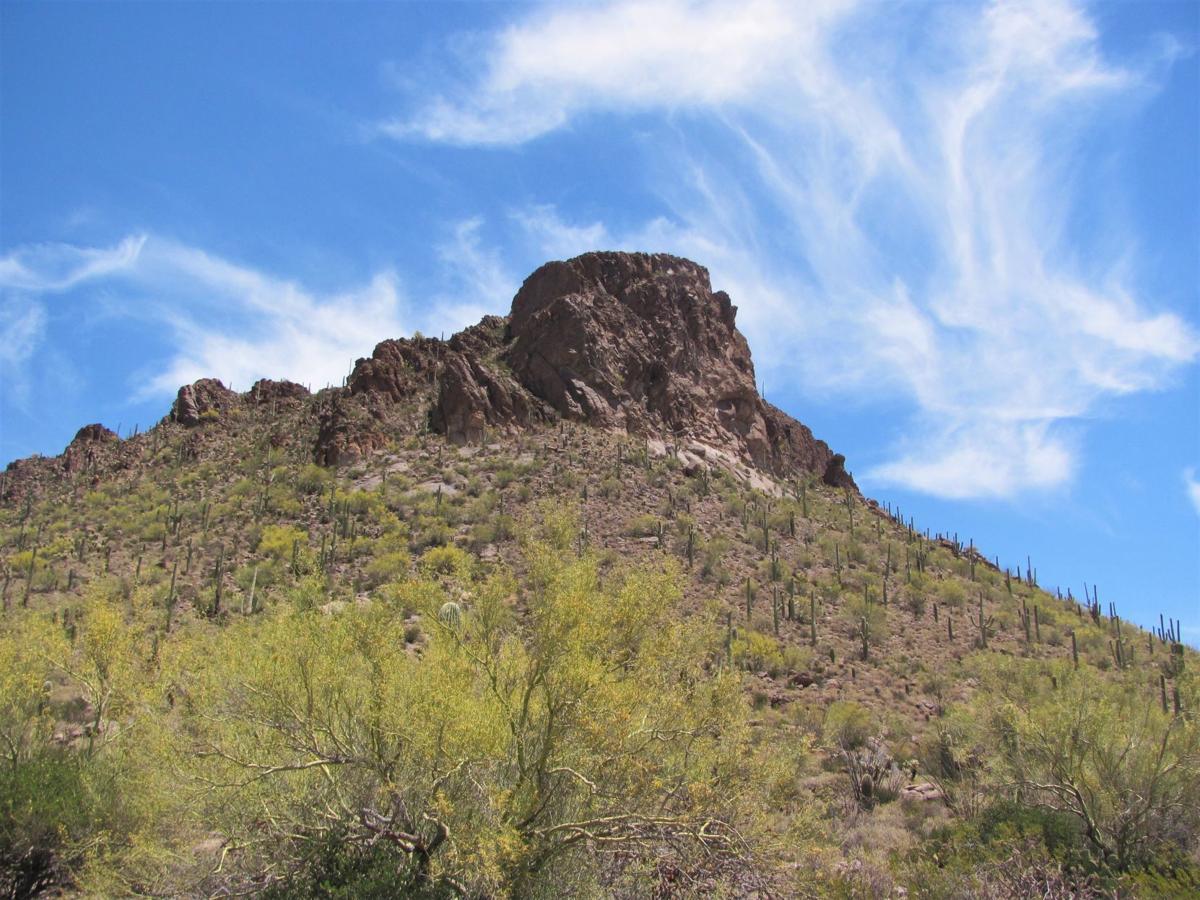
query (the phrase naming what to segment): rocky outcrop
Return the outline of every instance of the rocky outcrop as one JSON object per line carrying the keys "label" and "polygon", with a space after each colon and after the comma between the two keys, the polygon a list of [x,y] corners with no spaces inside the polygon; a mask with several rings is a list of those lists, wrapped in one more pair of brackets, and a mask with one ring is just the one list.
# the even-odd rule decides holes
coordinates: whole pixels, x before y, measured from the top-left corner
{"label": "rocky outcrop", "polygon": [[287,404],[298,402],[309,397],[310,393],[307,388],[302,385],[286,380],[259,379],[251,388],[246,397],[249,403],[256,406]]}
{"label": "rocky outcrop", "polygon": [[832,452],[803,425],[760,399],[748,344],[736,327],[736,308],[724,292],[712,291],[707,270],[691,261],[663,254],[590,253],[565,262],[548,263],[529,276],[514,300],[509,326],[512,341],[504,356],[519,382],[565,417],[639,434],[697,441],[738,454],[760,468],[779,473],[798,468],[818,473],[832,484],[854,484]]}
{"label": "rocky outcrop", "polygon": [[437,398],[430,415],[430,426],[458,444],[481,441],[487,428],[505,431],[551,420],[555,417],[552,409],[535,397],[497,362],[497,355],[508,345],[507,319],[489,315],[477,325],[456,334],[449,342],[439,377]]}
{"label": "rocky outcrop", "polygon": [[724,292],[712,290],[707,270],[691,261],[668,255],[606,252],[546,264],[529,276],[514,299],[510,317],[490,316],[446,341],[421,337],[382,341],[368,358],[358,360],[344,388],[322,392],[315,457],[325,465],[352,461],[419,427],[429,427],[457,443],[480,442],[488,431],[510,431],[561,417],[664,441],[666,445],[702,444],[779,475],[803,468],[835,486],[854,486],[843,461],[803,425],[760,398],[748,344],[736,327],[736,307]]}
{"label": "rocky outcrop", "polygon": [[116,433],[99,423],[94,423],[81,427],[66,449],[68,452],[74,449],[81,449],[94,444],[111,444],[119,440]]}
{"label": "rocky outcrop", "polygon": [[180,388],[169,416],[169,420],[188,427],[194,427],[230,408],[238,399],[238,395],[226,387],[217,379],[205,378]]}
{"label": "rocky outcrop", "polygon": [[63,455],[63,468],[69,473],[81,471],[94,465],[99,451],[117,443],[119,439],[117,434],[99,423],[94,423],[82,427],[65,449]]}
{"label": "rocky outcrop", "polygon": [[[764,475],[788,476],[804,470],[839,488],[856,489],[843,459],[802,424],[759,397],[748,343],[736,326],[737,308],[723,291],[713,291],[706,268],[673,255],[599,252],[541,266],[523,282],[508,317],[489,316],[446,341],[418,336],[380,341],[369,358],[358,359],[344,386],[311,394],[304,386],[288,381],[260,380],[243,396],[208,377],[181,388],[166,420],[193,430],[178,445],[179,458],[198,458],[214,434],[195,427],[238,408],[250,415],[279,417],[267,439],[272,448],[306,440],[316,463],[342,466],[365,459],[422,430],[432,430],[459,444],[485,441],[488,434],[510,433],[565,418],[644,438],[647,451],[675,454],[691,472],[718,466],[771,490],[779,487]],[[82,428],[60,459],[9,465],[0,493],[7,497],[62,472],[128,465],[145,451],[144,443],[122,441],[99,424]]]}

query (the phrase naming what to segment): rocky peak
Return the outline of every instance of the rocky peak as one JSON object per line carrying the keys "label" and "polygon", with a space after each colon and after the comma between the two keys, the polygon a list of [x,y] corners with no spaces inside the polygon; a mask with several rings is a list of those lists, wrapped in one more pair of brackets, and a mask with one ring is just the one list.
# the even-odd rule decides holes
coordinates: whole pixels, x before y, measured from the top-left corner
{"label": "rocky peak", "polygon": [[670,254],[590,253],[565,262],[551,262],[531,274],[515,297],[510,322],[511,344],[504,356],[520,382],[564,416],[633,433],[733,454],[777,474],[798,467],[821,474],[831,485],[854,486],[839,457],[804,426],[764,401],[758,394],[749,346],[736,327],[736,307],[724,291],[713,291],[706,268]]}
{"label": "rocky peak", "polygon": [[63,452],[63,465],[66,471],[72,473],[82,470],[94,464],[98,450],[118,443],[120,437],[114,432],[98,422],[81,427]]}
{"label": "rocky peak", "polygon": [[305,386],[286,380],[259,379],[251,388],[246,397],[251,404],[256,406],[295,402],[310,396],[310,392]]}
{"label": "rocky peak", "polygon": [[118,437],[116,433],[99,423],[94,423],[81,427],[66,449],[77,448],[82,449],[91,444],[105,444],[117,441]]}
{"label": "rocky peak", "polygon": [[771,450],[747,343],[735,326],[736,308],[724,292],[712,292],[707,270],[687,260],[662,254],[590,253],[572,260],[547,264],[528,278],[514,300],[510,326],[513,342],[505,356],[520,380],[564,416],[633,433],[669,437],[685,436],[721,447],[730,446],[760,464],[767,462]]}
{"label": "rocky peak", "polygon": [[445,341],[422,338],[383,341],[369,359],[359,359],[344,391],[334,392],[323,408],[316,457],[327,464],[350,460],[386,442],[386,432],[426,424],[458,443],[479,441],[487,429],[510,430],[561,417],[656,440],[703,455],[708,451],[733,456],[777,474],[800,468],[818,473],[833,485],[854,486],[843,461],[801,424],[763,401],[758,394],[749,346],[736,327],[736,308],[724,292],[712,290],[707,269],[691,261],[664,254],[597,252],[541,266],[521,285],[507,319],[493,316]]}
{"label": "rocky peak", "polygon": [[238,399],[238,394],[226,387],[217,379],[205,378],[180,388],[169,416],[171,421],[190,427],[201,424],[206,414],[218,413],[232,406]]}

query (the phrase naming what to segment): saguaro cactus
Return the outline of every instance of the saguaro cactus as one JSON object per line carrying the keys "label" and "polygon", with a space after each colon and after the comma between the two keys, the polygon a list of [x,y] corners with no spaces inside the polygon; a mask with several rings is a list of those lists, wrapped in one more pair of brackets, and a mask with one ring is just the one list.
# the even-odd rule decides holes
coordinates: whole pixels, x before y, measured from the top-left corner
{"label": "saguaro cactus", "polygon": [[988,615],[985,619],[983,600],[983,593],[980,591],[978,603],[977,625],[979,629],[979,635],[980,645],[982,649],[987,649],[989,632],[991,631],[994,623],[994,617]]}

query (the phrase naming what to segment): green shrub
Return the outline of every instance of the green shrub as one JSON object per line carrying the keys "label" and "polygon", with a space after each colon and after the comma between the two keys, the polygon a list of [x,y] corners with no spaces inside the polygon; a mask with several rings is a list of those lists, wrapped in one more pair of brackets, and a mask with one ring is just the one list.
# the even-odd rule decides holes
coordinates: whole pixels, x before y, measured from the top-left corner
{"label": "green shrub", "polygon": [[304,494],[318,494],[326,492],[329,485],[333,480],[333,474],[328,470],[310,463],[300,470],[295,479],[295,485],[298,491]]}
{"label": "green shrub", "polygon": [[873,724],[869,711],[855,701],[836,701],[827,708],[822,730],[825,742],[828,747],[850,750],[862,747],[873,732]]}
{"label": "green shrub", "polygon": [[627,522],[623,530],[626,535],[637,537],[657,536],[662,520],[651,514],[640,514]]}
{"label": "green shrub", "polygon": [[386,552],[378,555],[366,566],[364,573],[367,587],[373,587],[405,577],[409,572],[411,565],[411,556],[403,549]]}
{"label": "green shrub", "polygon": [[308,551],[309,537],[307,532],[297,527],[288,525],[267,525],[261,531],[257,545],[257,552],[264,556],[290,564],[295,546],[299,555],[301,551]]}
{"label": "green shrub", "polygon": [[735,664],[746,670],[754,672],[765,671],[772,676],[780,674],[785,666],[784,659],[780,642],[771,635],[751,630],[742,630],[733,642],[732,650]]}
{"label": "green shrub", "polygon": [[966,593],[962,584],[956,580],[946,580],[939,585],[938,591],[942,604],[958,610],[964,606],[966,599]]}
{"label": "green shrub", "polygon": [[441,546],[432,548],[423,553],[418,561],[419,568],[428,575],[437,574],[462,578],[469,578],[474,565],[474,558],[467,552],[458,547],[450,546]]}

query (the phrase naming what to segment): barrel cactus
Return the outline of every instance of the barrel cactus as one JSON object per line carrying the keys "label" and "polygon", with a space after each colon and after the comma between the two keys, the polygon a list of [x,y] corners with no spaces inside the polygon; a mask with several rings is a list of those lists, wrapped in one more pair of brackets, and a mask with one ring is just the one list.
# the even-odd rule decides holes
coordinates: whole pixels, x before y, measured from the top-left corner
{"label": "barrel cactus", "polygon": [[450,601],[443,604],[440,609],[438,615],[439,620],[447,627],[455,631],[459,630],[461,626],[463,614],[460,604]]}

